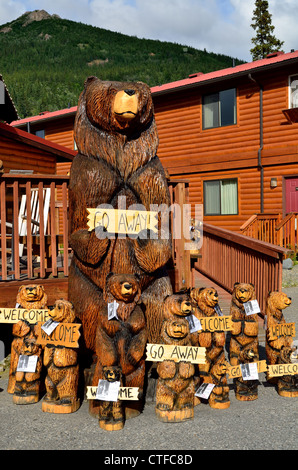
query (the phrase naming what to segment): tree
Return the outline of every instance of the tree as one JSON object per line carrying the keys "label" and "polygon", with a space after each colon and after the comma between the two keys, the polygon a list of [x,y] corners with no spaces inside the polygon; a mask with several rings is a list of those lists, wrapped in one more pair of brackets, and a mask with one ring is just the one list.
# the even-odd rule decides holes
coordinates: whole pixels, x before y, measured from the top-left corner
{"label": "tree", "polygon": [[256,60],[264,58],[270,53],[281,50],[281,48],[284,43],[277,39],[273,34],[275,28],[271,23],[271,16],[272,16],[269,12],[269,8],[268,1],[262,0],[255,0],[255,9],[253,13],[252,24],[251,23],[252,28],[256,31],[256,36],[252,39],[252,43],[255,45],[250,51],[252,55],[252,59]]}

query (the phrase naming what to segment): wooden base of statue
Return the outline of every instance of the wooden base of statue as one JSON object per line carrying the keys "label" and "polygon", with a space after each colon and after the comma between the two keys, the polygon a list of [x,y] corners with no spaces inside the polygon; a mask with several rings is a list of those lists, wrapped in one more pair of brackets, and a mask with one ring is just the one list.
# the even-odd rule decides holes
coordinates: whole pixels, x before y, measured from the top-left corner
{"label": "wooden base of statue", "polygon": [[39,393],[38,393],[31,395],[28,394],[24,395],[19,395],[15,393],[13,395],[13,403],[19,405],[27,405],[37,403],[39,400]]}
{"label": "wooden base of statue", "polygon": [[80,401],[79,399],[75,400],[70,400],[70,403],[64,402],[66,403],[57,402],[53,401],[49,401],[45,398],[42,403],[42,411],[44,412],[58,414],[67,414],[75,412],[79,409],[80,405]]}
{"label": "wooden base of statue", "polygon": [[279,390],[278,388],[278,394],[283,397],[298,397],[298,390],[296,391],[291,391]]}
{"label": "wooden base of statue", "polygon": [[235,379],[235,397],[240,401],[253,401],[257,399],[258,399],[258,382],[257,380],[249,381],[242,381],[239,379]]}
{"label": "wooden base of statue", "polygon": [[155,409],[156,415],[160,421],[165,422],[181,422],[186,420],[191,419],[194,417],[194,409],[192,408],[187,408],[179,410],[171,410],[173,411],[165,410],[161,410],[157,408]]}

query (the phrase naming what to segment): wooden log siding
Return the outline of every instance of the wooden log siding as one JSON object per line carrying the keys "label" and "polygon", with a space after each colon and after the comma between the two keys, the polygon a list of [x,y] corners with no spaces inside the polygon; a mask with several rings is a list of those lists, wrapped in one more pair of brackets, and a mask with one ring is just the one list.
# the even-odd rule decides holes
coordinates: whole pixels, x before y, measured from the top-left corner
{"label": "wooden log siding", "polygon": [[[1,257],[2,263],[0,271],[1,281],[7,281],[13,276],[14,280],[20,280],[25,273],[29,279],[36,277],[43,279],[51,275],[57,278],[59,270],[68,277],[68,229],[67,206],[67,191],[69,176],[27,175],[3,174],[0,179],[1,227]],[[31,222],[31,193],[33,189],[37,190],[39,207],[39,234],[33,236]],[[19,215],[21,195],[26,195],[27,227],[27,233],[25,237],[19,235]],[[50,201],[47,232],[44,236],[44,192],[45,188],[50,188]],[[58,233],[56,219],[57,215],[56,200],[56,192],[57,188],[61,189],[61,206],[62,232]],[[58,268],[57,263],[57,251],[58,235],[63,245],[63,266]],[[20,264],[19,253],[19,243],[24,244],[26,250],[27,264],[25,268]],[[37,254],[40,258],[40,267],[34,267],[32,254],[33,246],[39,246]],[[10,252],[14,252],[14,265],[10,268],[8,262],[10,256]],[[7,226],[7,222],[12,224],[13,230],[10,236],[11,229]]]}
{"label": "wooden log siding", "polygon": [[280,291],[282,287],[282,261],[288,250],[268,243],[263,242],[217,227],[204,223],[203,228],[203,244],[201,250],[202,257],[198,259],[194,266],[197,270],[231,293],[235,282],[244,282],[255,284],[256,293],[262,314],[264,315],[266,299],[269,291]]}

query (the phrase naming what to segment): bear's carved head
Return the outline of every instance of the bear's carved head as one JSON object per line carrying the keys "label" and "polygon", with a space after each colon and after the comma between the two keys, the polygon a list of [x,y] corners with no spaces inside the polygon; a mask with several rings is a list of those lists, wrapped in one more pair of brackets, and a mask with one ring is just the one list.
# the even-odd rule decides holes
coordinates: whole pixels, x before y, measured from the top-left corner
{"label": "bear's carved head", "polygon": [[241,304],[245,303],[249,301],[257,299],[256,298],[255,289],[253,284],[249,283],[235,283],[232,295],[233,298]]}
{"label": "bear's carved head", "polygon": [[179,293],[170,295],[165,299],[164,304],[164,318],[170,318],[173,316],[184,317],[192,313],[192,307],[191,300],[188,294],[184,293]]}
{"label": "bear's carved head", "polygon": [[138,302],[141,294],[139,279],[139,275],[119,274],[115,274],[111,273],[106,277],[105,301],[110,294],[115,300],[121,301],[125,303]]}
{"label": "bear's carved head", "polygon": [[43,285],[30,284],[32,285],[23,285],[19,288],[16,300],[23,308],[45,308],[47,303],[47,296],[44,289]]}
{"label": "bear's carved head", "polygon": [[284,292],[273,291],[268,293],[267,302],[267,308],[268,308],[270,312],[281,311],[287,307],[291,305],[291,298],[287,296]]}
{"label": "bear's carved head", "polygon": [[73,323],[75,320],[75,314],[74,309],[72,303],[66,300],[61,299],[55,302],[53,310],[51,310],[49,315],[54,321],[68,323]]}

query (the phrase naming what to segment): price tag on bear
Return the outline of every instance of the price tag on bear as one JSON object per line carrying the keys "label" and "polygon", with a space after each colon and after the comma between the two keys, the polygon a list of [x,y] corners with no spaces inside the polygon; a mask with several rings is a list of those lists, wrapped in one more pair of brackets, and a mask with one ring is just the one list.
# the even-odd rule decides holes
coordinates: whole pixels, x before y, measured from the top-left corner
{"label": "price tag on bear", "polygon": [[35,372],[37,364],[38,356],[33,356],[35,355],[30,356],[24,355],[20,355],[19,358],[17,368],[17,372]]}
{"label": "price tag on bear", "polygon": [[41,327],[43,330],[47,335],[50,335],[59,324],[59,322],[57,322],[50,318],[50,319],[45,322]]}
{"label": "price tag on bear", "polygon": [[245,364],[241,364],[240,367],[243,381],[244,380],[258,380],[258,372],[257,363],[249,363]]}
{"label": "price tag on bear", "polygon": [[257,300],[252,300],[243,304],[246,315],[250,315],[260,313],[260,308]]}
{"label": "price tag on bear", "polygon": [[109,382],[106,380],[100,379],[98,383],[98,385],[96,395],[96,399],[104,401],[118,401],[118,396],[120,387],[120,383],[119,381],[113,382]]}
{"label": "price tag on bear", "polygon": [[114,302],[108,303],[108,320],[117,319],[118,321],[117,310],[119,306],[119,305],[116,301],[112,301]]}
{"label": "price tag on bear", "polygon": [[195,317],[197,316],[190,314],[192,315],[189,315],[185,318],[188,320],[190,331],[190,333],[194,333],[194,332],[202,330],[202,326],[200,320]]}
{"label": "price tag on bear", "polygon": [[215,385],[215,384],[208,383],[204,383],[199,386],[195,393],[195,396],[200,397],[198,398],[208,399]]}

